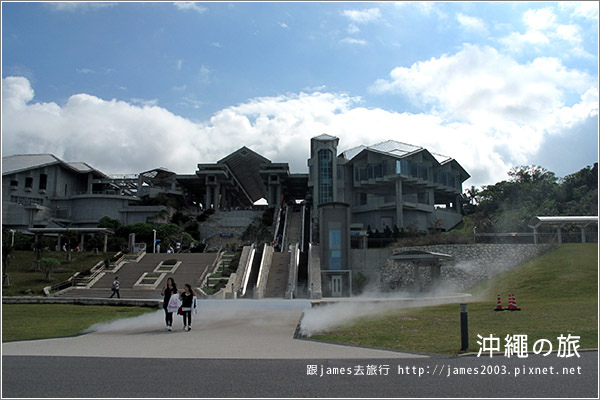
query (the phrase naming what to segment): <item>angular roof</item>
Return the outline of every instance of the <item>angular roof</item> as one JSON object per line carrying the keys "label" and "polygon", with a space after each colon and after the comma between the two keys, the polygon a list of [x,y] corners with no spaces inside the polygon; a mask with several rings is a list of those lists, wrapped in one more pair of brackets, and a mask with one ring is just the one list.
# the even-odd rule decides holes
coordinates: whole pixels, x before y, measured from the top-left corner
{"label": "angular roof", "polygon": [[66,162],[51,154],[20,154],[3,157],[2,162],[2,176],[15,173],[57,164],[59,164],[78,173],[87,173],[94,172],[105,178],[108,176],[92,167],[88,164],[84,162]]}
{"label": "angular roof", "polygon": [[61,162],[58,158],[51,154],[22,154],[7,156],[2,158],[2,175],[5,175],[36,168],[60,163]]}
{"label": "angular roof", "polygon": [[351,160],[357,155],[365,149],[388,154],[400,158],[425,149],[423,147],[407,144],[393,140],[389,140],[369,146],[361,145],[345,151],[342,154],[346,159]]}
{"label": "angular roof", "polygon": [[260,175],[260,167],[264,164],[270,164],[271,161],[248,148],[244,146],[218,161],[217,164],[225,164],[230,170],[253,202],[267,196],[267,190]]}

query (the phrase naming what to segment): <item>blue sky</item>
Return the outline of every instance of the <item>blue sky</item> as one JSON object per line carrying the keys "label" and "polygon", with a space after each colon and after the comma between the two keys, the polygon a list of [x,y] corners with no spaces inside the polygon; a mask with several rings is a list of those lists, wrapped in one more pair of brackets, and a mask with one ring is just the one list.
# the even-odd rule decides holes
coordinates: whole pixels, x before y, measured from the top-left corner
{"label": "blue sky", "polygon": [[390,139],[421,146],[456,159],[472,176],[466,185],[488,185],[504,178],[512,166],[538,164],[564,177],[598,160],[598,4],[594,2],[466,2],[444,3],[433,2],[183,3],[2,3],[2,154],[50,152],[68,161],[85,161],[107,173],[134,173],[161,166],[180,173],[193,173],[198,162],[212,162],[245,145],[276,162],[289,161],[294,172],[306,172],[310,137],[325,133],[340,137],[340,150]]}

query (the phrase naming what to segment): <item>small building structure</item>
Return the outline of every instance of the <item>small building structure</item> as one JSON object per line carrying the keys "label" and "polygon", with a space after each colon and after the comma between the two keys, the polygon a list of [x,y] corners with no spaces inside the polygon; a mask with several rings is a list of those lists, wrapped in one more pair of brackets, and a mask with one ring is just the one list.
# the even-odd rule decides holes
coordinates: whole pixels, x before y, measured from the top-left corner
{"label": "small building structure", "polygon": [[598,216],[536,216],[531,219],[527,225],[533,229],[534,244],[538,244],[539,239],[538,236],[541,229],[544,228],[556,229],[557,241],[559,243],[563,243],[563,229],[571,227],[580,228],[581,242],[584,243],[587,241],[586,228],[596,225],[594,241],[598,240],[597,232],[598,226]]}

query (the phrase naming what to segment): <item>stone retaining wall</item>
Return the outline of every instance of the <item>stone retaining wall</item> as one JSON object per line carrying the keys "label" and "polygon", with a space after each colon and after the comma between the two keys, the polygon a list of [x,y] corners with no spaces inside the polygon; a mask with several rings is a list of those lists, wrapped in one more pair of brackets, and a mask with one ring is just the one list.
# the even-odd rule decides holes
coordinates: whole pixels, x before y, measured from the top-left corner
{"label": "stone retaining wall", "polygon": [[[442,263],[441,272],[441,280],[458,290],[464,290],[516,267],[524,262],[541,254],[548,250],[552,246],[546,245],[522,244],[454,244],[452,245],[437,245],[404,247],[396,249],[397,251],[418,250],[448,254],[455,258],[451,261]],[[379,289],[394,289],[409,288],[413,285],[412,276],[412,270],[413,266],[409,263],[394,262],[390,260],[380,270],[378,285]],[[427,284],[431,280],[429,268],[419,268],[421,280]]]}

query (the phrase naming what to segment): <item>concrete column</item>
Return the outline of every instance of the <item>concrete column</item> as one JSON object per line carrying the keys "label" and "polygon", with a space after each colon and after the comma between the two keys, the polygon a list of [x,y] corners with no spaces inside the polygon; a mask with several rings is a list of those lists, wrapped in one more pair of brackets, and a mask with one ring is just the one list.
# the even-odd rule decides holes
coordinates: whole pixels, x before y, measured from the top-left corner
{"label": "concrete column", "polygon": [[209,209],[212,201],[211,200],[211,187],[207,185],[206,188],[206,194],[205,198],[206,198],[204,206],[205,209]]}
{"label": "concrete column", "polygon": [[562,238],[561,231],[561,227],[557,227],[558,243],[561,244],[562,244]]}
{"label": "concrete column", "polygon": [[81,234],[80,247],[81,251],[85,250],[84,249],[84,242],[85,234],[83,233]]}
{"label": "concrete column", "polygon": [[87,194],[91,194],[92,192],[92,181],[93,177],[92,173],[89,173],[88,176],[87,193]]}
{"label": "concrete column", "polygon": [[59,232],[58,234],[58,238],[57,241],[58,251],[61,251],[62,250],[62,246],[61,242],[62,236]]}
{"label": "concrete column", "polygon": [[107,247],[108,235],[106,232],[104,235],[104,242],[103,253],[106,253],[107,251]]}
{"label": "concrete column", "polygon": [[217,184],[217,186],[213,188],[213,202],[215,210],[218,210],[219,208],[219,200],[220,184]]}
{"label": "concrete column", "polygon": [[585,227],[580,228],[581,232],[581,242],[583,243],[587,242],[586,241]]}
{"label": "concrete column", "polygon": [[459,198],[461,197],[457,196],[456,197],[455,204],[455,208],[456,212],[460,214],[460,207]]}
{"label": "concrete column", "polygon": [[278,207],[281,203],[281,185],[277,185],[276,188],[276,196],[277,194],[276,200],[276,204]]}
{"label": "concrete column", "polygon": [[533,234],[534,244],[538,244],[537,231],[537,229],[535,228],[533,228]]}
{"label": "concrete column", "polygon": [[403,212],[403,198],[402,181],[399,179],[395,181],[396,208],[396,224],[398,227],[400,229],[404,227]]}

